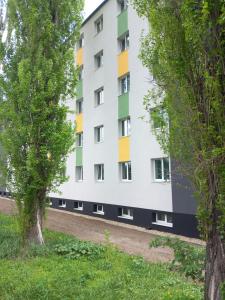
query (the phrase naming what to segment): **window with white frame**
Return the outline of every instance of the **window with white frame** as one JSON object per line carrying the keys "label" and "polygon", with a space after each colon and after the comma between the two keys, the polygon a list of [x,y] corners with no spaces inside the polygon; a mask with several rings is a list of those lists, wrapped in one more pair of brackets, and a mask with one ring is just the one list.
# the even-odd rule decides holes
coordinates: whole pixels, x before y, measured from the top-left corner
{"label": "window with white frame", "polygon": [[83,133],[78,133],[76,136],[76,146],[78,147],[82,147],[83,145]]}
{"label": "window with white frame", "polygon": [[83,202],[81,201],[74,201],[74,208],[73,206],[74,210],[83,210]]}
{"label": "window with white frame", "polygon": [[80,99],[76,101],[76,113],[79,114],[83,112],[83,99]]}
{"label": "window with white frame", "polygon": [[100,126],[98,126],[94,128],[95,142],[98,143],[103,142],[104,138],[104,126],[102,125]]}
{"label": "window with white frame", "polygon": [[152,223],[155,224],[164,226],[171,227],[173,226],[173,222],[172,215],[171,213],[157,212],[158,213],[153,213],[152,218]]}
{"label": "window with white frame", "polygon": [[103,216],[104,212],[104,208],[102,204],[94,204],[93,208],[93,212],[97,214],[102,214]]}
{"label": "window with white frame", "polygon": [[126,33],[124,36],[119,39],[119,41],[120,51],[122,52],[128,49],[129,47],[129,33]]}
{"label": "window with white frame", "polygon": [[76,169],[76,181],[80,182],[83,181],[83,166],[77,166]]}
{"label": "window with white frame", "polygon": [[95,164],[94,169],[95,173],[95,177],[96,181],[104,181],[104,164]]}
{"label": "window with white frame", "polygon": [[165,109],[161,106],[154,107],[156,108],[151,109],[150,113],[152,125],[154,129],[158,129],[164,127],[169,124],[168,120],[168,116]]}
{"label": "window with white frame", "polygon": [[94,58],[95,58],[95,65],[97,69],[103,66],[103,50],[101,51],[100,52],[96,54]]}
{"label": "window with white frame", "polygon": [[123,94],[128,93],[130,89],[130,76],[129,74],[124,77],[120,79],[120,93]]}
{"label": "window with white frame", "polygon": [[132,173],[131,166],[131,162],[124,162],[120,163],[120,172],[121,180],[124,181],[131,181],[132,179]]}
{"label": "window with white frame", "polygon": [[84,43],[84,35],[82,34],[79,39],[78,42],[77,46],[78,48],[79,49],[83,47]]}
{"label": "window with white frame", "polygon": [[130,135],[131,131],[131,125],[130,118],[126,118],[126,119],[119,120],[119,134],[121,137],[128,136]]}
{"label": "window with white frame", "polygon": [[154,181],[158,181],[160,182],[165,181],[169,181],[170,179],[170,167],[169,158],[161,158],[157,159],[154,159],[153,161],[153,165]]}
{"label": "window with white frame", "polygon": [[127,9],[128,5],[128,0],[118,0],[118,1],[120,12],[122,12]]}
{"label": "window with white frame", "polygon": [[58,203],[58,206],[64,208],[66,207],[66,201],[61,199],[60,199]]}
{"label": "window with white frame", "polygon": [[103,29],[103,16],[100,16],[95,22],[95,30],[96,34],[100,33]]}
{"label": "window with white frame", "polygon": [[83,80],[83,67],[82,65],[79,69],[78,78],[79,81]]}
{"label": "window with white frame", "polygon": [[122,207],[118,209],[118,217],[125,218],[133,220],[133,209],[124,207]]}
{"label": "window with white frame", "polygon": [[101,88],[95,91],[95,105],[98,106],[104,103],[104,89],[102,86]]}

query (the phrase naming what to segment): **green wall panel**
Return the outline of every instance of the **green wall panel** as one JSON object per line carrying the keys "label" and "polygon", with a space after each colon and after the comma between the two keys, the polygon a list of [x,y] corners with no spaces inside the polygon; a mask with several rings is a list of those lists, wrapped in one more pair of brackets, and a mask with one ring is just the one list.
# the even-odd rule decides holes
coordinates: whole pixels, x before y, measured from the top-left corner
{"label": "green wall panel", "polygon": [[118,118],[120,119],[125,118],[129,116],[129,93],[125,93],[127,94],[124,94],[120,96],[119,95],[118,102]]}
{"label": "green wall panel", "polygon": [[81,147],[77,147],[76,150],[76,166],[82,166],[83,164],[83,148]]}
{"label": "green wall panel", "polygon": [[118,26],[117,24],[118,28],[118,37],[119,37],[128,31],[128,12],[129,11],[125,10],[117,17]]}
{"label": "green wall panel", "polygon": [[76,88],[76,98],[79,99],[83,97],[83,81],[81,80],[79,81],[78,82]]}

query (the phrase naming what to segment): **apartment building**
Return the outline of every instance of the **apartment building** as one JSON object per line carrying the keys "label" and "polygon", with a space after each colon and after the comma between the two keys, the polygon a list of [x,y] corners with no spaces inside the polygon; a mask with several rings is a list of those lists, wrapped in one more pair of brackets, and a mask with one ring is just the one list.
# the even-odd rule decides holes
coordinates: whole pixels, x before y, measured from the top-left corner
{"label": "apartment building", "polygon": [[84,21],[81,31],[80,39],[76,47],[76,62],[80,69],[76,101],[70,100],[71,109],[76,110],[76,114],[70,116],[71,120],[76,123],[76,149],[69,157],[67,163],[67,173],[69,180],[61,186],[59,194],[51,194],[52,199],[51,203],[52,207],[127,223],[151,229],[155,229],[193,237],[198,236],[195,216],[196,208],[196,202],[193,197],[184,178],[174,173],[174,163],[162,151],[152,131],[149,122],[149,114],[144,110],[143,99],[152,83],[152,77],[144,67],[138,57],[140,50],[140,38],[143,32],[148,32],[148,20],[140,19],[134,9],[123,0],[106,0]]}

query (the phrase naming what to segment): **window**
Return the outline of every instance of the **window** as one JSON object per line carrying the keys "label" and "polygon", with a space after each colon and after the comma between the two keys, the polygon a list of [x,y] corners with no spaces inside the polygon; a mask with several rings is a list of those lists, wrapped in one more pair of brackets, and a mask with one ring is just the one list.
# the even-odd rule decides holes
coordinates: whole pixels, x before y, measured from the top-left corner
{"label": "window", "polygon": [[129,208],[119,208],[118,211],[118,217],[122,218],[133,219],[133,209]]}
{"label": "window", "polygon": [[99,53],[95,55],[95,65],[97,69],[101,67],[102,65],[103,67],[103,51],[100,51]]}
{"label": "window", "polygon": [[160,212],[156,213],[153,213],[153,220],[152,218],[153,222],[151,223],[160,225],[164,226],[171,227],[173,226],[172,214],[170,213],[165,213]]}
{"label": "window", "polygon": [[120,169],[121,176],[121,180],[124,181],[131,181],[132,179],[131,163],[132,162],[122,162],[124,163],[120,163],[121,171]]}
{"label": "window", "polygon": [[104,181],[104,164],[97,164],[94,166],[95,170],[95,177],[96,181]]}
{"label": "window", "polygon": [[103,87],[101,88],[96,91],[95,92],[95,105],[98,106],[104,103],[104,89]]}
{"label": "window", "polygon": [[103,16],[99,17],[95,22],[95,30],[97,34],[101,32],[103,29]]}
{"label": "window", "polygon": [[128,5],[128,1],[126,0],[118,0],[119,8],[120,8],[120,12],[122,12],[127,9]]}
{"label": "window", "polygon": [[81,166],[77,166],[76,169],[76,181],[79,181],[77,182],[83,181],[83,167]]}
{"label": "window", "polygon": [[78,49],[83,47],[84,42],[84,38],[83,34],[82,34],[79,39],[78,42]]}
{"label": "window", "polygon": [[94,204],[93,208],[93,212],[97,214],[102,214],[103,216],[104,212],[104,209],[102,204]]}
{"label": "window", "polygon": [[77,100],[76,103],[76,113],[79,114],[83,112],[83,99],[79,99],[81,100]]}
{"label": "window", "polygon": [[154,180],[157,181],[165,181],[170,180],[170,168],[169,159],[167,158],[162,158],[160,159],[155,159],[153,160],[154,166]]}
{"label": "window", "polygon": [[95,134],[95,142],[98,143],[103,142],[104,138],[104,126],[102,125],[100,126],[98,126],[94,128]]}
{"label": "window", "polygon": [[154,108],[150,110],[151,121],[154,129],[156,129],[164,127],[168,124],[168,116],[165,109],[161,106],[159,106]]}
{"label": "window", "polygon": [[119,41],[120,51],[122,52],[128,49],[129,47],[129,33],[126,34],[126,35],[119,39]]}
{"label": "window", "polygon": [[125,136],[129,136],[131,131],[131,127],[130,118],[125,118],[127,119],[119,120],[119,129],[120,135],[121,137]]}
{"label": "window", "polygon": [[83,202],[79,201],[74,201],[74,210],[83,210]]}
{"label": "window", "polygon": [[82,66],[79,68],[78,79],[80,82],[83,78],[83,68]]}
{"label": "window", "polygon": [[76,135],[76,146],[78,147],[82,147],[83,145],[83,133],[80,133]]}
{"label": "window", "polygon": [[64,208],[66,207],[66,201],[61,199],[60,199],[58,203],[58,206]]}
{"label": "window", "polygon": [[121,94],[128,93],[130,89],[130,75],[127,75],[121,79],[120,80],[120,90]]}

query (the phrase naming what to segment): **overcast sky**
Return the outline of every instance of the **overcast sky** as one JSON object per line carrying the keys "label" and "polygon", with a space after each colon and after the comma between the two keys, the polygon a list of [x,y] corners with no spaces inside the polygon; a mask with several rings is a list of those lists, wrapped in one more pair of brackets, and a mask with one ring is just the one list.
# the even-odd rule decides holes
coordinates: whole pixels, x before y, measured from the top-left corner
{"label": "overcast sky", "polygon": [[85,0],[85,4],[84,9],[85,18],[93,12],[97,7],[98,6],[104,1],[102,0]]}

